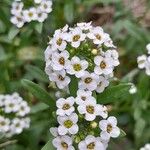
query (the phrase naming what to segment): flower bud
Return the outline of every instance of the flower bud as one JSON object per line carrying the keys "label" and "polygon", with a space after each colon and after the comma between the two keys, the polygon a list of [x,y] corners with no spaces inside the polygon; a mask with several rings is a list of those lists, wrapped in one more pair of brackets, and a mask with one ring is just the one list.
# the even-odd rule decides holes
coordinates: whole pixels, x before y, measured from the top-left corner
{"label": "flower bud", "polygon": [[93,129],[97,127],[98,123],[97,125],[97,122],[93,121],[90,123],[90,125]]}

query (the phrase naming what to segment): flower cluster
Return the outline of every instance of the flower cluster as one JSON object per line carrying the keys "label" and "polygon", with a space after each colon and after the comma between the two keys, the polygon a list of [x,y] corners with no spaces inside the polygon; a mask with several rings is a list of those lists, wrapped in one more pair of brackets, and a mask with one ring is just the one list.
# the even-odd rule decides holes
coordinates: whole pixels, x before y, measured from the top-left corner
{"label": "flower cluster", "polygon": [[24,9],[24,3],[19,0],[15,0],[12,4],[11,14],[14,15],[11,18],[11,22],[14,24],[19,28],[20,28],[27,22],[36,21],[40,22],[44,22],[45,20],[48,16],[48,15],[52,10],[52,1],[50,0],[34,0],[35,6],[36,7],[31,7],[27,9]]}
{"label": "flower cluster", "polygon": [[146,48],[148,52],[148,56],[144,54],[145,55],[142,55],[137,58],[138,68],[143,69],[145,69],[146,74],[149,76],[150,76],[150,45],[149,43],[146,47]]}
{"label": "flower cluster", "polygon": [[25,128],[29,128],[30,124],[30,118],[26,117],[26,115],[28,115],[30,111],[30,107],[28,106],[27,102],[22,99],[19,95],[18,93],[14,93],[11,95],[0,95],[0,131],[2,134],[3,132],[6,137],[10,137],[15,134],[20,134]]}
{"label": "flower cluster", "polygon": [[54,137],[53,143],[54,147],[58,150],[73,150],[78,148],[80,150],[100,150],[98,149],[105,150],[111,137],[115,138],[119,136],[120,130],[117,126],[117,120],[114,116],[108,117],[107,107],[103,105],[97,103],[94,93],[102,93],[109,84],[109,80],[113,75],[113,71],[115,67],[119,65],[118,54],[109,35],[103,31],[102,27],[94,27],[89,23],[79,23],[73,28],[69,28],[68,25],[61,29],[55,31],[53,38],[50,41],[45,53],[46,66],[45,70],[50,80],[56,84],[58,88],[62,90],[67,89],[69,84],[73,79],[73,77],[77,78],[78,82],[78,90],[75,97],[60,98],[56,101],[57,111],[56,111],[58,126],[50,129],[51,132]]}
{"label": "flower cluster", "polygon": [[148,143],[149,144],[145,144],[145,146],[139,149],[142,150],[150,150],[150,144]]}

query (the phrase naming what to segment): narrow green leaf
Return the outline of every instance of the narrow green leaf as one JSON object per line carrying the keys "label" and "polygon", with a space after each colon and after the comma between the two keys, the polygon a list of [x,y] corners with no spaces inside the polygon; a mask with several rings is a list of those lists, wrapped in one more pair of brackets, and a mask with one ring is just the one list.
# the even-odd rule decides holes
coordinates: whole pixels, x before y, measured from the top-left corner
{"label": "narrow green leaf", "polygon": [[126,84],[120,84],[116,86],[111,87],[107,89],[102,93],[98,94],[97,97],[98,103],[100,103],[104,104],[114,102],[119,100],[117,99],[119,99],[126,96],[132,84],[130,83]]}
{"label": "narrow green leaf", "polygon": [[52,144],[52,140],[51,138],[41,150],[55,150],[55,149]]}
{"label": "narrow green leaf", "polygon": [[27,71],[31,74],[33,78],[40,80],[38,81],[48,82],[48,79],[46,75],[41,69],[36,67],[32,65],[28,65],[25,67]]}
{"label": "narrow green leaf", "polygon": [[43,111],[49,108],[49,106],[47,104],[43,103],[39,103],[31,107],[31,112],[29,113],[33,114],[37,113],[41,111]]}
{"label": "narrow green leaf", "polygon": [[37,24],[36,24],[35,28],[38,33],[41,34],[43,29],[43,23],[39,23]]}
{"label": "narrow green leaf", "polygon": [[28,92],[30,92],[42,102],[50,106],[51,111],[55,110],[55,101],[45,90],[41,88],[38,84],[34,83],[33,82],[26,79],[24,79],[21,81],[23,86],[27,89],[30,91]]}
{"label": "narrow green leaf", "polygon": [[10,30],[8,34],[8,39],[10,40],[14,39],[17,34],[18,34],[20,30],[17,28],[13,26]]}
{"label": "narrow green leaf", "polygon": [[125,131],[121,129],[120,130],[120,137],[125,137],[126,135]]}
{"label": "narrow green leaf", "polygon": [[76,96],[76,93],[78,89],[78,79],[73,76],[71,76],[71,81],[69,85],[70,95],[72,96]]}

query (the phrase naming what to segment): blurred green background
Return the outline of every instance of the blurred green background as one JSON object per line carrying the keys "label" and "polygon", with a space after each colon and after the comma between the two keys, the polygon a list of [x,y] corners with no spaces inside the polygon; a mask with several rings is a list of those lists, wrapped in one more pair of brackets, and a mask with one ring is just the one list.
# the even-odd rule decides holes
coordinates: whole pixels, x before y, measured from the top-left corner
{"label": "blurred green background", "polygon": [[[49,15],[49,16],[44,23],[33,22],[25,25],[23,28],[19,29],[12,25],[10,21],[11,16],[10,12],[12,0],[0,0],[0,80],[0,93],[6,94],[18,91],[22,97],[27,100],[31,107],[31,118],[32,120],[30,129],[23,132],[23,134],[16,136],[9,140],[17,139],[17,143],[10,145],[3,149],[8,150],[39,150],[43,147],[50,137],[49,130],[51,118],[49,116],[49,110],[45,105],[41,103],[28,91],[24,89],[20,81],[25,78],[34,81],[51,93],[52,97],[56,89],[51,86],[44,71],[44,51],[47,46],[48,36],[52,36],[55,30],[62,27],[66,24],[73,25],[78,22],[87,22],[92,21],[94,25],[99,25],[103,27],[106,32],[110,34],[115,44],[118,48],[118,51],[120,55],[120,65],[116,70],[116,76],[120,82],[132,82],[137,86],[138,90],[136,94],[132,95],[128,93],[122,98],[115,101],[111,106],[111,110],[110,114],[115,115],[119,121],[119,127],[123,129],[127,133],[126,137],[112,140],[109,146],[108,150],[137,150],[146,143],[150,142],[150,77],[146,76],[144,72],[137,69],[137,65],[136,58],[140,55],[147,52],[145,47],[150,41],[150,0],[70,0],[53,0],[53,10]],[[0,142],[1,144],[9,139],[1,139]]]}

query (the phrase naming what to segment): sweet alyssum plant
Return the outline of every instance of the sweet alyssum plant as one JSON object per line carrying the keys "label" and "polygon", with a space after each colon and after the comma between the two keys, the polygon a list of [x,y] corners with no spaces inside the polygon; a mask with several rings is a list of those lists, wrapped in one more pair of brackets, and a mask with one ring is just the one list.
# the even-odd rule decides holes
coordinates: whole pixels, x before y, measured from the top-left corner
{"label": "sweet alyssum plant", "polygon": [[108,87],[111,80],[112,82],[115,67],[119,65],[118,53],[109,35],[99,26],[96,27],[92,26],[91,23],[79,23],[73,27],[66,26],[61,29],[56,30],[52,38],[50,38],[49,44],[45,52],[45,57],[46,65],[45,69],[50,81],[56,85],[56,97],[54,98],[36,84],[28,80],[23,80],[22,82],[24,86],[32,92],[35,96],[48,105],[49,105],[51,113],[51,120],[54,120],[54,123],[51,123],[50,131],[53,136],[53,140],[51,140],[44,146],[42,150],[50,149],[65,150],[72,150],[76,149],[83,150],[99,150],[99,149],[103,150],[107,149],[108,144],[111,138],[116,138],[123,132],[117,125],[117,119],[113,116],[108,116],[108,111],[107,106],[104,105],[116,100],[124,95],[129,90],[131,85],[122,83],[119,85]]}

